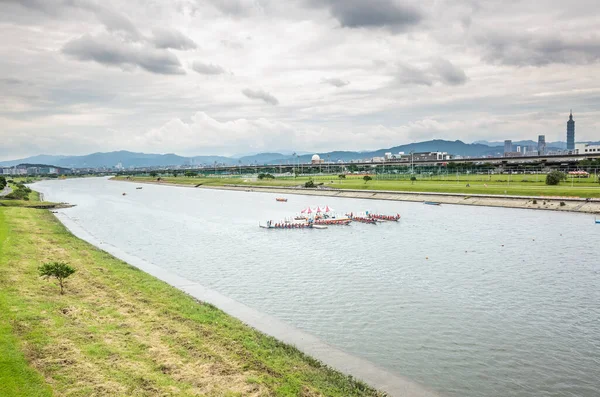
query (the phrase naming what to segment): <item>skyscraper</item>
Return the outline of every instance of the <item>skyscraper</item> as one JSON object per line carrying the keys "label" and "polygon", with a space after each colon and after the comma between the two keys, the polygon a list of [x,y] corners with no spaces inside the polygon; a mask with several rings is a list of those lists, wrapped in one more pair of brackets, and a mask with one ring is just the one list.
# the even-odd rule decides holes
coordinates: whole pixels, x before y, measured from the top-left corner
{"label": "skyscraper", "polygon": [[572,111],[571,111],[568,122],[567,123],[567,150],[571,150],[570,151],[575,149],[575,122],[573,119]]}
{"label": "skyscraper", "polygon": [[538,155],[543,156],[541,155],[545,155],[546,150],[545,135],[539,135],[538,138]]}
{"label": "skyscraper", "polygon": [[504,143],[504,152],[505,154],[511,152],[512,152],[512,140],[505,140]]}

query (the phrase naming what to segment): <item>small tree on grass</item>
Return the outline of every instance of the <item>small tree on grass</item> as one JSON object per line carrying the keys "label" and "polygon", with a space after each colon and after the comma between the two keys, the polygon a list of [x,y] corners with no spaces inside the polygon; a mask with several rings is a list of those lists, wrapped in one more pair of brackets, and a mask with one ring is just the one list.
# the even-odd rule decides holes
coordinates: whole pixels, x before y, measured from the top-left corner
{"label": "small tree on grass", "polygon": [[372,177],[368,175],[365,175],[363,178],[363,179],[365,182],[366,183],[372,180]]}
{"label": "small tree on grass", "polygon": [[414,176],[411,176],[410,181],[411,179],[411,184],[415,184],[413,183],[418,179]]}
{"label": "small tree on grass", "polygon": [[558,171],[551,171],[551,172],[547,174],[545,183],[547,184],[545,185],[557,185],[562,181],[566,179],[566,174],[562,172]]}
{"label": "small tree on grass", "polygon": [[342,174],[338,175],[339,180],[340,178],[340,184],[344,178],[345,179],[346,179],[346,175],[345,174]]}
{"label": "small tree on grass", "polygon": [[49,278],[53,277],[57,279],[60,287],[60,291],[61,295],[64,294],[64,284],[66,279],[77,271],[74,268],[63,262],[50,262],[42,265],[38,268],[40,276],[48,280]]}

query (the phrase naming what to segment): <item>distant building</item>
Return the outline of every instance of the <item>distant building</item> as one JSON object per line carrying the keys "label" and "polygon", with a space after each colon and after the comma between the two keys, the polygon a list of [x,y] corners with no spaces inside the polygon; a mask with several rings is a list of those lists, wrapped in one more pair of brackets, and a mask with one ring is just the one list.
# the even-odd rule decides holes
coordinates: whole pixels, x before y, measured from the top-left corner
{"label": "distant building", "polygon": [[546,154],[546,148],[545,135],[539,135],[538,138],[538,148],[537,146],[538,155],[540,155],[541,156]]}
{"label": "distant building", "polygon": [[600,155],[600,145],[593,145],[586,143],[577,143],[575,146],[574,152],[577,154],[587,154],[591,153],[596,154],[596,153]]}
{"label": "distant building", "polygon": [[505,154],[513,151],[512,146],[512,140],[505,140],[504,143],[504,152]]}
{"label": "distant building", "polygon": [[575,122],[573,119],[572,110],[570,113],[569,119],[567,123],[567,150],[571,151],[575,150]]}
{"label": "distant building", "polygon": [[321,157],[317,154],[313,155],[311,160],[311,164],[320,164],[324,163],[324,160],[320,158]]}

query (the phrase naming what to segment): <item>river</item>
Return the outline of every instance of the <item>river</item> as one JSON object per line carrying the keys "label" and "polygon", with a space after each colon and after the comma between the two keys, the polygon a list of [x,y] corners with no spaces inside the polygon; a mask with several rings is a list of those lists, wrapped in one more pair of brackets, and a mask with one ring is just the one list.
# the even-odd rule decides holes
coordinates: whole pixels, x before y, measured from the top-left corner
{"label": "river", "polygon": [[[211,289],[317,337],[331,345],[439,392],[442,396],[597,396],[600,392],[600,262],[597,249],[600,227],[590,215],[514,209],[448,205],[430,206],[418,203],[300,196],[290,196],[287,203],[276,202],[274,194],[142,185],[96,178],[44,181],[33,185],[49,201],[65,201],[78,206],[60,211],[97,239]],[[338,212],[368,211],[402,215],[401,221],[370,225],[333,226],[326,230],[267,230],[258,228],[258,221],[279,220],[298,212],[306,206],[328,205]]]}

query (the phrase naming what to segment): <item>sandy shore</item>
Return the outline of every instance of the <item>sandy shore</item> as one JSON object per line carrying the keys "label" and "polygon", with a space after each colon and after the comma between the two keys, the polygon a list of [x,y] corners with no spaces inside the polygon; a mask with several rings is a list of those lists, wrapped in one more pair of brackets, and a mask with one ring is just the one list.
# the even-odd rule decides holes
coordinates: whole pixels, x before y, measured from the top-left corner
{"label": "sandy shore", "polygon": [[568,197],[522,196],[486,195],[476,194],[470,195],[455,193],[405,192],[399,191],[365,190],[337,189],[323,188],[311,189],[291,187],[252,186],[244,185],[202,186],[195,187],[194,185],[132,180],[119,180],[125,182],[143,183],[195,188],[256,192],[305,195],[348,198],[419,202],[430,201],[445,204],[482,206],[529,209],[574,212],[600,214],[600,199],[588,199]]}

